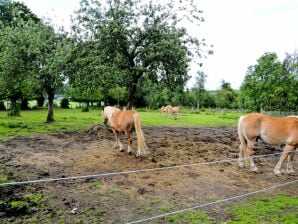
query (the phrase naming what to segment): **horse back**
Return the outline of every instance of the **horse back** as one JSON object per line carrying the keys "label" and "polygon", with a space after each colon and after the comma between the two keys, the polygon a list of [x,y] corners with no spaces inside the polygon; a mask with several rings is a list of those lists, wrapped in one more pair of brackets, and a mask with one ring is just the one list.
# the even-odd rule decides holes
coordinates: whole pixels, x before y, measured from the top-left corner
{"label": "horse back", "polygon": [[253,113],[244,116],[241,120],[242,130],[246,131],[246,136],[250,139],[258,138],[259,136],[263,140],[268,143],[275,144],[281,144],[285,143],[298,144],[298,119],[293,117],[273,117],[266,115],[258,113]]}
{"label": "horse back", "polygon": [[133,127],[134,129],[134,114],[138,113],[137,112],[133,110],[125,110],[123,111],[119,111],[113,115],[113,120],[112,125],[117,131],[122,132],[126,130],[130,131]]}

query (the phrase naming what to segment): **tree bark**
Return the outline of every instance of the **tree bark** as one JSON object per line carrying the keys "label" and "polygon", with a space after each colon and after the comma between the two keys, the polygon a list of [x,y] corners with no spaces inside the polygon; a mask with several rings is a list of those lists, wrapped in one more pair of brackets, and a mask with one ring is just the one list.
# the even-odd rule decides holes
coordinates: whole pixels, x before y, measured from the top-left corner
{"label": "tree bark", "polygon": [[135,97],[136,91],[137,83],[132,82],[130,88],[129,96],[128,98],[127,109],[130,110],[132,109]]}
{"label": "tree bark", "polygon": [[130,85],[129,97],[128,98],[127,109],[131,110],[134,104],[134,101],[137,89],[137,84],[141,77],[142,77],[143,73],[141,72],[136,72],[135,75],[134,75]]}
{"label": "tree bark", "polygon": [[11,100],[11,104],[8,112],[8,116],[20,116],[20,106],[18,104],[16,99],[12,98]]}
{"label": "tree bark", "polygon": [[48,123],[56,121],[54,119],[54,111],[53,106],[54,96],[54,92],[52,91],[48,91],[48,111],[47,120],[46,122]]}

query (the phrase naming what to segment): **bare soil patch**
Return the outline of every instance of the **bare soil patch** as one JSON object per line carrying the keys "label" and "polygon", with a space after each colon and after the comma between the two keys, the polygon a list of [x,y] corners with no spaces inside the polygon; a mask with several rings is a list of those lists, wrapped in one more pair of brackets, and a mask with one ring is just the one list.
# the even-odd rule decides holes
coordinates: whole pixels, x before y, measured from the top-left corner
{"label": "bare soil patch", "polygon": [[[296,179],[297,171],[294,176],[284,175],[278,178],[274,176],[273,169],[280,156],[256,159],[256,164],[262,172],[252,173],[247,170],[238,168],[236,161],[211,165],[203,165],[185,168],[171,169],[105,177],[94,179],[87,179],[55,182],[25,186],[0,187],[0,205],[3,209],[0,213],[0,219],[4,222],[26,223],[33,220],[39,223],[56,223],[60,222],[73,223],[123,223],[148,217],[164,212],[173,211],[257,190]],[[93,129],[80,132],[55,134],[26,137],[18,137],[0,143],[0,171],[10,179],[18,181],[22,180],[41,179],[53,177],[62,177],[103,173],[189,164],[233,158],[238,158],[238,144],[236,127],[202,128],[143,127],[143,130],[150,153],[147,158],[137,158],[132,154],[128,154],[113,148],[114,142],[114,135],[105,126],[98,126]],[[21,208],[17,210],[7,206],[9,201],[22,199],[31,194],[41,194],[44,198],[41,202],[32,205],[35,209]],[[225,220],[225,215],[221,212],[227,204],[207,208],[215,222]],[[260,143],[255,154],[267,154],[280,151],[280,149]],[[298,195],[297,185],[280,189],[274,192],[282,192]],[[122,142],[126,147],[126,137],[121,135]],[[156,220],[152,223],[164,223],[164,220]],[[137,148],[134,134],[133,149]]]}

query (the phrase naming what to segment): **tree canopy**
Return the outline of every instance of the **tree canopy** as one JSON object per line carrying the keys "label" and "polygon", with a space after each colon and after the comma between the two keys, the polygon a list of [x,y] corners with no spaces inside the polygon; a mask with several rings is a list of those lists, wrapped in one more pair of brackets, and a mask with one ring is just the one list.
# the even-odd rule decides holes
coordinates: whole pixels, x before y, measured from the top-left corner
{"label": "tree canopy", "polygon": [[241,87],[241,93],[243,106],[252,110],[285,110],[283,111],[297,110],[298,104],[298,88],[297,58],[297,54],[290,55],[288,54],[284,61],[281,63],[275,53],[266,53],[257,60],[257,64],[249,67],[243,83]]}
{"label": "tree canopy", "polygon": [[[102,79],[109,74],[115,77],[113,81],[114,83],[128,87],[128,107],[131,107],[136,95],[138,85],[143,78],[149,79],[154,83],[160,83],[165,86],[170,90],[176,92],[182,92],[184,86],[189,78],[188,73],[188,64],[193,56],[200,56],[204,55],[202,49],[205,45],[204,41],[190,36],[185,28],[178,26],[179,21],[186,18],[197,24],[203,21],[199,11],[193,2],[187,0],[177,5],[175,0],[162,1],[164,3],[154,3],[153,1],[125,0],[124,1],[116,0],[96,1],[82,0],[80,9],[77,13],[77,17],[73,26],[74,35],[81,44],[91,43],[92,54],[96,57],[97,61],[93,69],[99,69],[98,71],[90,74],[102,76]],[[93,83],[93,85],[98,85],[98,83]],[[89,77],[93,80],[97,79]]]}

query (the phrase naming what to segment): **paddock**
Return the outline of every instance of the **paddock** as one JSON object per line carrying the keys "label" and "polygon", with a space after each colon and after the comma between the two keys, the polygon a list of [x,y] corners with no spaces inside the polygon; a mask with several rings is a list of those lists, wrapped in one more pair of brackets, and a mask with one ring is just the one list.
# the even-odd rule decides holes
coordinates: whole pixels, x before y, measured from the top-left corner
{"label": "paddock", "polygon": [[[0,213],[0,219],[6,222],[16,220],[20,222],[18,215],[23,214],[22,220],[26,223],[34,217],[37,222],[49,222],[83,223],[101,222],[106,223],[124,223],[149,217],[168,212],[187,208],[262,189],[292,181],[297,180],[297,170],[294,176],[284,175],[277,178],[272,171],[280,155],[256,158],[255,162],[259,168],[259,173],[253,173],[238,167],[237,163],[239,142],[236,127],[205,128],[173,127],[144,127],[143,129],[150,154],[144,158],[136,158],[134,154],[128,154],[113,148],[114,137],[110,130],[103,126],[98,126],[97,131],[93,130],[79,132],[52,134],[40,134],[29,137],[17,137],[0,143],[0,167],[3,173],[7,174],[9,180],[32,180],[56,177],[60,178],[85,175],[157,168],[159,169],[119,175],[109,175],[96,178],[58,181],[27,185],[0,187],[1,201],[13,200],[18,201],[26,195],[39,194],[45,196],[42,207],[38,206],[35,211],[23,209],[19,211],[8,208]],[[234,201],[209,207],[205,209],[212,218],[220,222],[226,220],[230,217],[224,212],[227,206],[235,203]],[[281,148],[260,143],[256,148],[256,155],[263,155],[281,152]],[[298,186],[294,184],[278,189],[271,190],[262,194],[273,194],[282,192],[292,195],[298,195]],[[195,164],[218,161],[228,159],[236,159],[232,161],[197,165],[178,168],[173,167],[185,164]],[[135,134],[134,133],[132,148],[135,154],[137,147]],[[150,223],[165,223],[165,219],[156,219]],[[126,143],[125,136],[121,134],[122,142]],[[297,168],[297,158],[293,164]],[[171,167],[174,169],[161,169]]]}

